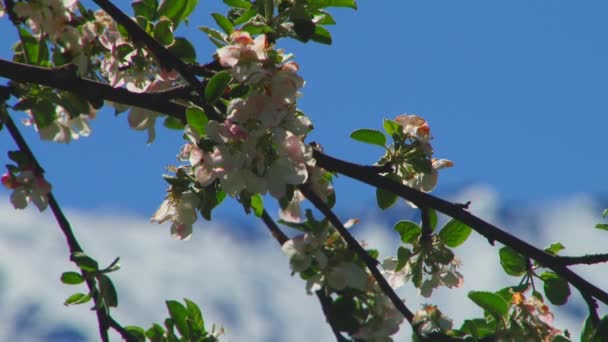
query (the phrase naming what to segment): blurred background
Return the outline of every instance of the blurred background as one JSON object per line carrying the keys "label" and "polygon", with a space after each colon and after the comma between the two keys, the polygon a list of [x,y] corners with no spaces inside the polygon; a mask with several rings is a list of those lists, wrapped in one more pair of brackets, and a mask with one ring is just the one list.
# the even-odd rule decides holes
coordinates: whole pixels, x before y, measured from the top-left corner
{"label": "blurred background", "polygon": [[[481,0],[458,2],[418,1],[359,2],[359,10],[332,9],[337,25],[330,28],[334,41],[332,46],[283,41],[278,46],[294,54],[306,83],[299,106],[316,125],[308,140],[321,143],[328,154],[359,163],[373,163],[382,155],[382,149],[349,140],[349,133],[358,128],[381,129],[382,120],[404,113],[421,115],[430,123],[436,157],[453,160],[454,168],[441,170],[436,195],[455,201],[472,201],[472,212],[541,248],[559,240],[566,246],[563,255],[606,252],[608,233],[593,228],[608,205],[604,132],[608,124],[608,43],[607,3],[602,1],[553,1],[490,3]],[[65,146],[41,141],[32,127],[20,127],[38,157],[85,250],[103,264],[121,256],[122,270],[112,274],[119,296],[119,306],[112,313],[121,324],[148,327],[167,316],[164,300],[190,298],[200,305],[208,326],[215,323],[226,328],[225,341],[288,341],[333,340],[315,297],[305,295],[304,282],[290,275],[288,261],[260,221],[246,214],[233,200],[227,200],[214,213],[214,221],[198,220],[191,241],[171,241],[168,225],[149,224],[149,219],[162,201],[166,186],[161,176],[183,143],[180,132],[167,130],[159,124],[156,142],[146,146],[146,133],[129,130],[125,115],[115,117],[112,108],[105,108],[92,123],[93,134]],[[98,341],[95,316],[88,306],[63,307],[66,297],[85,288],[62,285],[58,279],[62,272],[76,269],[69,261],[67,247],[49,212],[39,213],[32,207],[16,212],[9,203],[9,192],[0,188],[0,341]],[[462,319],[483,315],[466,297],[468,290],[497,290],[520,280],[505,275],[498,262],[498,252],[476,233],[454,251],[463,261],[464,289],[441,289],[430,299],[421,298],[409,284],[398,292],[413,310],[430,301],[461,325]],[[357,238],[380,250],[382,258],[396,254],[400,238],[391,229],[397,220],[416,218],[416,212],[401,201],[385,213],[376,208],[374,189],[339,176],[335,184],[337,195],[336,213],[344,220],[355,216],[362,222],[351,230]],[[213,26],[209,13],[226,11],[220,1],[202,2],[188,24],[177,32],[193,40],[201,64],[210,60],[215,49],[197,26]],[[586,307],[574,289],[567,306],[555,309],[558,328],[577,333],[586,314]],[[16,34],[7,17],[0,18],[0,57],[9,59]],[[574,268],[598,286],[608,290],[605,265]],[[5,151],[17,149],[5,130],[0,131],[0,164],[9,163]],[[276,217],[277,207],[266,197],[267,210]],[[409,328],[404,324],[399,336],[410,336]],[[16,121],[25,118],[24,113],[12,113]]]}

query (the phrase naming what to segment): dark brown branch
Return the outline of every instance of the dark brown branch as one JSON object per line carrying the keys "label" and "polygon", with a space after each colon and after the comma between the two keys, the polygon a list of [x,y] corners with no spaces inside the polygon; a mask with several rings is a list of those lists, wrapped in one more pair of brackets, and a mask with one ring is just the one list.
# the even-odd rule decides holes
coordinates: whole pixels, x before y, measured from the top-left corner
{"label": "dark brown branch", "polygon": [[[69,222],[62,211],[53,194],[50,191],[47,195],[49,206],[67,242],[70,254],[83,251],[76,238]],[[26,154],[35,168],[36,172],[41,176],[44,172],[31,150],[10,116],[7,113],[5,117],[0,117],[0,120],[5,124],[8,131],[20,150]],[[98,322],[100,336],[102,341],[109,341],[108,330],[111,327],[118,331],[126,341],[134,341],[134,338],[107,313],[104,308],[95,309]],[[82,271],[83,277],[97,307],[98,297],[98,293],[95,286],[94,280],[86,276],[84,271]],[[3,87],[4,91],[7,88]]]}
{"label": "dark brown branch", "polygon": [[565,265],[587,264],[589,265],[601,263],[608,262],[608,254],[588,254],[590,255],[576,256],[556,256],[559,262]]}
{"label": "dark brown branch", "polygon": [[391,192],[421,207],[432,208],[458,220],[468,225],[485,237],[491,242],[498,241],[524,255],[536,260],[545,267],[550,268],[579,290],[582,295],[586,294],[596,298],[602,302],[608,305],[608,293],[595,286],[568,268],[556,257],[510,234],[464,210],[461,205],[455,204],[426,193],[421,192],[385,177],[369,171],[363,166],[338,159],[327,155],[314,149],[313,154],[318,166],[330,171],[340,173],[365,183]]}
{"label": "dark brown branch", "polygon": [[102,99],[122,104],[144,108],[156,112],[167,114],[180,120],[185,122],[185,107],[170,101],[173,99],[171,91],[154,93],[135,93],[123,88],[115,88],[107,84],[102,83],[78,77],[72,68],[65,67],[49,69],[0,59],[0,77],[4,77],[20,83],[30,83],[42,85],[71,92],[92,102]]}
{"label": "dark brown branch", "polygon": [[350,249],[356,253],[367,266],[383,292],[410,323],[412,322],[414,315],[394,291],[378,269],[377,267],[378,261],[370,256],[356,240],[347,230],[343,225],[339,219],[333,212],[310,188],[306,183],[298,188],[302,193],[329,221],[346,241]]}

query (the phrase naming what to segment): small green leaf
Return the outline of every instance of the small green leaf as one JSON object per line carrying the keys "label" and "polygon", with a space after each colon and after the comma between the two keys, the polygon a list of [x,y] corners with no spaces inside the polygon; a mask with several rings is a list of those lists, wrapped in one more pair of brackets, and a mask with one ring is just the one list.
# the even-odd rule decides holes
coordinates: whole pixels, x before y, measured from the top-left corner
{"label": "small green leaf", "polygon": [[182,336],[188,340],[190,337],[190,331],[188,327],[187,316],[188,318],[188,312],[186,308],[180,303],[169,299],[166,303],[170,316],[174,323],[176,328]]}
{"label": "small green leaf", "polygon": [[503,299],[500,295],[491,292],[479,291],[472,291],[468,293],[468,297],[476,304],[490,314],[495,317],[497,321],[501,321],[505,317],[507,316],[509,310],[509,306],[508,302]]}
{"label": "small green leaf", "polygon": [[434,209],[427,209],[429,212],[429,219],[432,232],[433,231],[434,231],[437,225],[438,220],[436,212]]}
{"label": "small green leaf", "polygon": [[504,246],[499,251],[500,261],[503,268],[507,274],[514,276],[519,276],[523,275],[526,271],[526,258],[508,246]]}
{"label": "small green leaf", "polygon": [[385,131],[388,135],[392,137],[400,133],[402,129],[400,125],[396,122],[392,120],[386,119],[384,119],[383,123],[383,127]]}
{"label": "small green leaf", "polygon": [[455,219],[451,219],[441,230],[438,234],[441,241],[446,245],[453,248],[458,246],[465,242],[470,234],[472,229],[468,226],[460,221]]}
{"label": "small green leaf", "polygon": [[144,342],[146,337],[144,329],[140,327],[136,326],[125,326],[124,329],[138,342]]}
{"label": "small green leaf", "polygon": [[251,198],[251,207],[256,217],[261,217],[264,209],[263,200],[262,196],[260,194],[256,193]]}
{"label": "small green leaf", "polygon": [[247,22],[253,18],[258,14],[257,9],[253,7],[252,7],[248,9],[241,15],[241,16],[234,20],[233,23],[235,25],[239,25],[243,24]]}
{"label": "small green leaf", "polygon": [[247,9],[251,8],[251,4],[249,1],[243,0],[223,0],[223,2],[227,5],[231,7],[246,9]]}
{"label": "small green leaf", "polygon": [[596,229],[607,230],[608,230],[608,224],[596,224],[595,227]]}
{"label": "small green leaf", "polygon": [[174,41],[173,28],[172,29],[173,22],[165,18],[164,18],[154,25],[153,35],[156,40],[163,45],[167,46],[171,45]]}
{"label": "small green leaf", "polygon": [[100,291],[105,303],[109,307],[116,307],[118,304],[118,298],[116,290],[110,278],[104,274],[102,274],[97,277],[99,283]]}
{"label": "small green leaf", "polygon": [[548,247],[544,249],[544,251],[550,254],[555,255],[557,254],[562,250],[566,247],[559,242],[551,244],[549,247]]}
{"label": "small green leaf", "polygon": [[421,228],[415,223],[411,221],[404,220],[399,222],[394,226],[394,230],[400,234],[401,240],[405,243],[413,244],[418,238],[421,234]]}
{"label": "small green leaf", "polygon": [[135,16],[143,16],[148,20],[152,21],[156,19],[156,12],[158,5],[157,0],[137,0],[133,1],[131,5],[133,8]]}
{"label": "small green leaf", "polygon": [[220,98],[228,86],[232,78],[232,76],[226,71],[219,72],[210,79],[205,89],[205,98],[207,102],[211,103]]}
{"label": "small green leaf", "polygon": [[206,132],[207,122],[208,124],[208,119],[206,115],[202,109],[196,106],[191,106],[186,109],[186,117],[188,125],[197,132],[200,136],[204,136]]}
{"label": "small green leaf", "polygon": [[323,27],[319,25],[316,25],[314,32],[310,38],[312,40],[316,42],[328,45],[332,45],[332,39],[331,35],[329,31]]}
{"label": "small green leaf", "polygon": [[174,26],[177,27],[179,23],[187,18],[191,13],[194,9],[198,1],[199,0],[164,0],[160,5],[158,9],[157,16],[160,17],[164,16],[168,18],[174,22]]}
{"label": "small green leaf", "polygon": [[544,272],[540,277],[544,282],[544,291],[547,298],[552,304],[557,305],[562,305],[566,303],[568,298],[570,294],[570,288],[568,282],[555,273],[551,272]]}
{"label": "small green leaf", "polygon": [[608,337],[608,316],[604,316],[595,327],[590,316],[588,316],[584,323],[583,329],[582,329],[580,341],[583,342],[604,342],[607,335]]}
{"label": "small green leaf", "polygon": [[602,217],[604,217],[604,218],[608,216],[608,209],[604,209],[602,213]]}
{"label": "small green leaf", "polygon": [[155,323],[146,331],[145,335],[153,342],[160,341],[161,341],[164,334],[164,329],[159,325]]}
{"label": "small green leaf", "polygon": [[355,0],[309,0],[308,2],[310,7],[313,8],[339,7],[346,7],[348,8],[357,9],[357,5]]}
{"label": "small green leaf", "polygon": [[164,121],[163,124],[164,126],[170,129],[178,130],[182,130],[184,129],[184,125],[182,121],[174,117],[168,116],[166,116]]}
{"label": "small green leaf", "polygon": [[98,265],[97,261],[96,261],[84,253],[82,252],[76,252],[71,255],[71,260],[77,264],[79,268],[85,271],[90,272],[96,272],[98,269]]}
{"label": "small green leaf", "polygon": [[221,14],[219,13],[212,13],[211,15],[219,27],[228,35],[229,35],[234,31],[234,27],[230,20]]}
{"label": "small green leaf", "polygon": [[69,297],[65,300],[64,305],[68,306],[69,305],[73,305],[82,304],[88,302],[91,298],[92,297],[88,294],[80,293],[75,293]]}
{"label": "small green leaf", "polygon": [[168,48],[171,53],[178,57],[183,61],[187,63],[196,63],[196,52],[192,44],[186,39],[181,37],[174,38],[173,44]]}
{"label": "small green leaf", "polygon": [[185,298],[183,299],[186,304],[186,308],[188,313],[188,320],[196,329],[196,330],[202,332],[200,333],[205,333],[204,320],[201,312],[198,306],[193,302]]}
{"label": "small green leaf", "polygon": [[366,143],[380,146],[384,147],[386,143],[386,139],[385,135],[381,132],[376,130],[368,129],[360,129],[351,133],[350,137],[355,140]]}
{"label": "small green leaf", "polygon": [[395,270],[397,272],[404,268],[407,263],[409,259],[412,255],[413,253],[407,248],[400,246],[398,249],[397,253],[397,257],[398,263]]}
{"label": "small green leaf", "polygon": [[74,272],[64,272],[61,276],[61,281],[65,284],[74,285],[82,283],[84,280],[80,273]]}
{"label": "small green leaf", "polygon": [[376,188],[376,197],[378,206],[380,209],[385,210],[389,208],[396,203],[398,196],[393,193],[380,188]]}

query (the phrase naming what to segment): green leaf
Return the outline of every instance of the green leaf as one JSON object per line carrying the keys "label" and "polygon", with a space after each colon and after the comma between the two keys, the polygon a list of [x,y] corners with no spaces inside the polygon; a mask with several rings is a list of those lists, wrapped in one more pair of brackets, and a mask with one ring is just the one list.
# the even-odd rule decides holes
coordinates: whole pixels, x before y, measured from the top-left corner
{"label": "green leaf", "polygon": [[402,129],[400,124],[399,124],[395,121],[387,119],[384,119],[383,123],[383,127],[385,131],[388,135],[392,137],[400,133]]}
{"label": "green leaf", "polygon": [[509,306],[508,302],[503,299],[500,295],[491,292],[479,291],[472,291],[468,293],[468,297],[476,304],[490,314],[495,317],[497,321],[500,321],[507,316],[509,310]]}
{"label": "green leaf", "polygon": [[145,334],[151,341],[151,342],[162,341],[162,338],[164,334],[164,329],[159,325],[155,323],[147,330]]}
{"label": "green leaf", "polygon": [[79,268],[85,271],[90,272],[96,272],[98,269],[98,265],[97,261],[96,261],[84,253],[82,252],[76,252],[72,254],[70,259],[77,264]]}
{"label": "green leaf", "polygon": [[355,0],[309,0],[308,3],[309,3],[309,7],[314,8],[339,7],[344,7],[348,8],[357,9],[357,5]]}
{"label": "green leaf", "polygon": [[404,268],[412,254],[414,254],[407,248],[400,246],[398,249],[397,253],[397,257],[398,263],[395,270],[397,272]]}
{"label": "green leaf", "polygon": [[132,6],[134,11],[135,16],[142,16],[148,20],[152,21],[156,19],[156,13],[158,5],[157,0],[136,0],[132,2]]}
{"label": "green leaf", "polygon": [[247,9],[251,8],[251,6],[252,6],[250,2],[245,0],[223,0],[223,2],[227,5],[231,7]]}
{"label": "green leaf", "polygon": [[507,274],[514,276],[519,276],[523,275],[526,271],[526,258],[508,246],[504,246],[499,251],[500,261],[503,268]]}
{"label": "green leaf", "polygon": [[163,0],[158,9],[157,17],[165,16],[174,22],[176,28],[179,23],[187,18],[191,14],[199,0]]}
{"label": "green leaf", "polygon": [[154,38],[161,44],[166,46],[171,45],[174,41],[173,29],[172,27],[173,23],[170,20],[163,18],[154,26],[153,33]]}
{"label": "green leaf", "polygon": [[582,328],[580,341],[585,342],[604,342],[607,335],[608,337],[608,316],[604,316],[598,323],[597,326],[593,326],[592,320],[590,316],[588,316],[584,323],[583,330]]}
{"label": "green leaf", "polygon": [[608,224],[596,224],[595,227],[596,229],[607,230],[608,230]]}
{"label": "green leaf", "polygon": [[163,123],[164,126],[170,129],[179,130],[183,130],[184,128],[184,123],[180,120],[174,117],[168,116],[166,116]]}
{"label": "green leaf", "polygon": [[331,14],[323,10],[319,10],[312,13],[313,17],[313,22],[314,22],[318,25],[334,25],[337,23],[334,19]]}
{"label": "green leaf", "polygon": [[254,22],[249,22],[243,25],[240,29],[240,30],[245,31],[249,33],[253,36],[258,35],[264,33],[274,32],[274,30],[269,26],[263,23],[252,21]]}
{"label": "green leaf", "polygon": [[67,298],[64,303],[64,305],[68,306],[69,305],[73,305],[82,304],[88,302],[91,298],[92,297],[88,294],[80,293],[75,293]]}
{"label": "green leaf", "polygon": [[469,334],[474,337],[474,342],[476,339],[480,339],[495,333],[496,329],[496,321],[492,320],[493,321],[489,322],[485,319],[479,318],[477,319],[465,320],[460,330],[465,333]]}
{"label": "green leaf", "polygon": [[140,342],[144,342],[146,338],[144,329],[140,327],[136,326],[125,326],[124,328],[135,340],[136,341]]}
{"label": "green leaf", "polygon": [[455,219],[451,219],[441,230],[438,235],[441,241],[446,245],[453,248],[458,246],[465,242],[470,234],[472,229],[468,226],[460,221]]}
{"label": "green leaf", "polygon": [[79,273],[75,272],[64,272],[61,276],[61,280],[64,284],[75,285],[84,282],[84,278]]}
{"label": "green leaf", "polygon": [[570,294],[570,288],[568,282],[555,273],[551,272],[544,272],[540,277],[544,282],[544,291],[547,298],[552,304],[557,305],[562,305],[566,303],[568,298]]}
{"label": "green leaf", "polygon": [[210,79],[205,89],[205,98],[207,102],[213,102],[222,96],[224,92],[228,86],[232,78],[232,76],[226,71],[219,72]]}
{"label": "green leaf", "polygon": [[202,109],[196,106],[191,106],[186,109],[186,117],[188,125],[197,132],[200,136],[204,136],[206,132],[206,127],[208,122],[208,118]]}
{"label": "green leaf", "polygon": [[351,133],[350,137],[355,140],[366,143],[380,146],[385,147],[386,139],[385,135],[381,132],[376,130],[368,129],[360,129]]}
{"label": "green leaf", "polygon": [[310,38],[312,40],[316,42],[328,45],[332,45],[332,39],[331,35],[329,31],[323,27],[319,25],[316,25],[315,28],[314,32]]}
{"label": "green leaf", "polygon": [[185,304],[186,302],[186,307],[188,315],[188,320],[195,328],[195,330],[199,331],[203,334],[205,333],[204,320],[201,312],[198,306],[193,302],[185,298],[184,299]]}
{"label": "green leaf", "polygon": [[396,203],[398,196],[393,193],[380,188],[376,188],[376,197],[378,206],[380,209],[385,210],[389,208]]}
{"label": "green leaf", "polygon": [[181,37],[174,38],[173,44],[168,48],[171,53],[178,57],[183,61],[187,63],[196,63],[196,52],[192,44],[186,39]]}
{"label": "green leaf", "polygon": [[105,303],[109,307],[116,307],[118,304],[118,298],[116,290],[110,278],[104,274],[102,274],[97,277],[100,287],[100,291]]}
{"label": "green leaf", "polygon": [[251,197],[251,207],[256,217],[261,217],[264,209],[263,200],[261,195],[257,193]]}
{"label": "green leaf", "polygon": [[604,218],[608,216],[608,209],[604,209],[602,213],[602,217],[604,217]]}
{"label": "green leaf", "polygon": [[20,44],[22,51],[24,55],[23,63],[34,65],[39,65],[40,55],[40,50],[41,46],[39,40],[30,34],[27,30],[22,27],[19,27]]}
{"label": "green leaf", "polygon": [[559,242],[551,244],[549,247],[548,247],[543,250],[547,252],[548,253],[554,255],[558,254],[561,250],[566,249],[564,248],[566,247]]}
{"label": "green leaf", "polygon": [[404,220],[399,222],[394,226],[394,230],[400,234],[401,240],[405,243],[414,244],[417,240],[421,233],[421,228],[415,223],[411,221]]}
{"label": "green leaf", "polygon": [[235,25],[239,25],[243,24],[247,22],[258,14],[257,9],[253,7],[247,9],[241,16],[234,20],[233,23]]}
{"label": "green leaf", "polygon": [[430,211],[429,212],[429,218],[431,229],[431,231],[434,231],[437,225],[438,220],[437,215],[435,210],[430,208],[426,210]]}
{"label": "green leaf", "polygon": [[187,321],[188,313],[186,307],[180,303],[169,299],[166,303],[170,316],[174,323],[176,328],[182,336],[188,340],[190,337],[190,332]]}
{"label": "green leaf", "polygon": [[212,13],[211,15],[219,27],[228,35],[229,35],[234,31],[234,27],[230,20],[221,14],[219,13]]}

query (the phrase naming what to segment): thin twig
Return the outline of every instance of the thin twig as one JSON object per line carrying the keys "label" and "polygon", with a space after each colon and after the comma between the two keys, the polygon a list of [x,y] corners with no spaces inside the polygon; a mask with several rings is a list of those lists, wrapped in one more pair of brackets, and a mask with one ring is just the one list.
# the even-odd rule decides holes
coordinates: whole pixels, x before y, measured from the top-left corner
{"label": "thin twig", "polygon": [[370,256],[356,240],[347,230],[343,225],[339,219],[333,212],[310,188],[306,183],[298,188],[306,198],[326,217],[339,233],[346,241],[350,249],[354,251],[363,261],[372,274],[383,292],[410,323],[412,322],[414,315],[394,291],[378,269],[377,267],[378,261]]}

